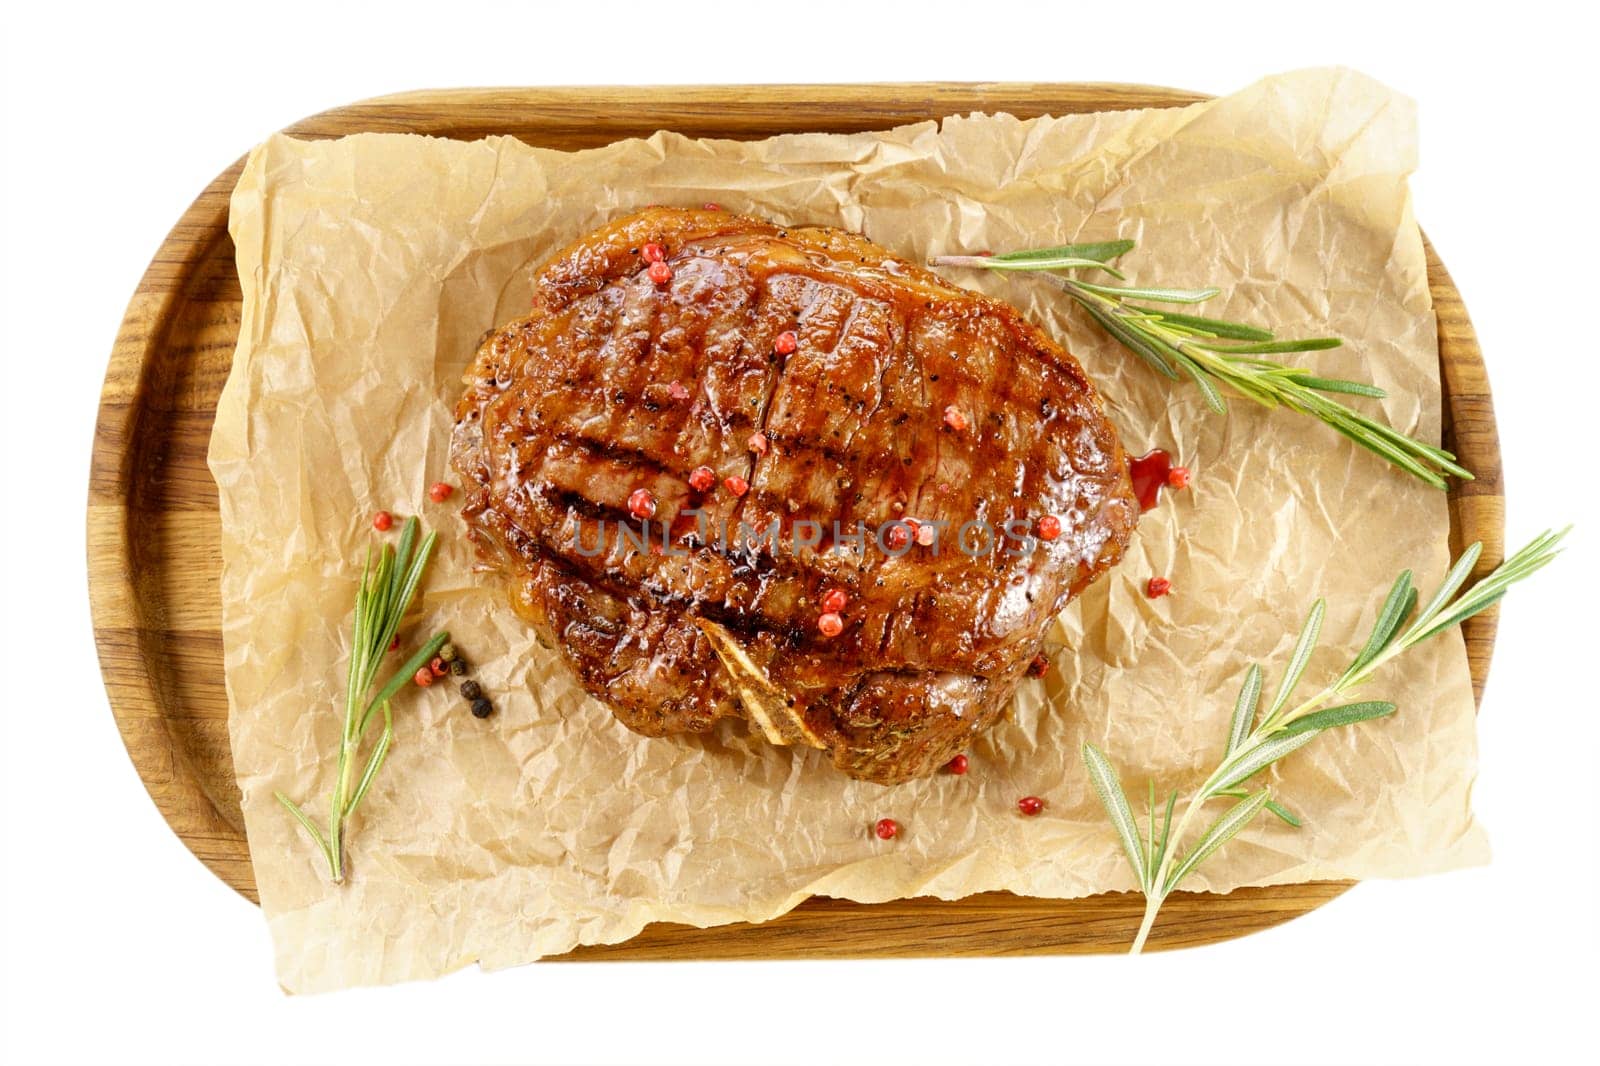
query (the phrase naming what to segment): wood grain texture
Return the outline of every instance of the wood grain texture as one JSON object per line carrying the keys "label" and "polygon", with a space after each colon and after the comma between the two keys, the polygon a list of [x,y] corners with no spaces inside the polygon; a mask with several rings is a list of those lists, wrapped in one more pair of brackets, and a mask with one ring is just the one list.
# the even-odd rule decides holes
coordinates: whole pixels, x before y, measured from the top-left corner
{"label": "wood grain texture", "polygon": [[[206,866],[249,899],[256,896],[228,745],[220,631],[218,502],[204,459],[214,414],[237,338],[241,300],[226,224],[228,201],[243,160],[213,180],[174,226],[136,288],[112,350],[97,423],[88,500],[88,570],[95,637],[113,714],[138,772],[165,819]],[[413,132],[463,139],[508,133],[534,145],[563,149],[590,147],[667,128],[689,135],[748,139],[802,131],[856,132],[978,110],[1027,116],[1191,104],[1201,95],[1146,86],[926,83],[835,86],[503,89],[426,91],[371,100],[316,115],[287,128],[294,135],[321,139],[365,131]],[[577,949],[574,959],[766,958],[1079,953],[1125,950],[1138,923],[1143,902],[1125,893],[1061,902],[990,893],[952,902],[916,899],[870,906],[817,898],[772,923],[701,929],[655,924],[627,944]],[[1504,499],[1492,402],[1479,347],[1460,297],[1430,245],[1428,259],[1446,397],[1446,442],[1479,477],[1450,491],[1453,547],[1482,539],[1484,572],[1502,559]],[[1154,949],[1196,945],[1239,936],[1304,914],[1349,888],[1343,881],[1243,890],[1223,896],[1178,893],[1167,903],[1149,944]],[[1475,692],[1481,697],[1494,641],[1493,613],[1470,622],[1466,634]]]}

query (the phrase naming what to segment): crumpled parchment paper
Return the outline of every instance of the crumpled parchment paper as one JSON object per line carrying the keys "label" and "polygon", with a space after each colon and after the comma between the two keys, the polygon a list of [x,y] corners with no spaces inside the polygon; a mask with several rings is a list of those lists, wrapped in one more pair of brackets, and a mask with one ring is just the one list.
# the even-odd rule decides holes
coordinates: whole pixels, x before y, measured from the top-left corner
{"label": "crumpled parchment paper", "polygon": [[[1447,500],[1307,418],[1233,402],[1226,418],[1209,413],[1194,386],[1160,379],[1038,282],[961,271],[949,276],[1010,300],[1068,344],[1100,387],[1131,455],[1164,446],[1195,470],[1194,486],[1146,515],[1125,561],[1072,605],[1050,679],[1024,685],[1012,715],[971,750],[972,771],[887,789],[841,777],[816,752],[771,748],[731,723],[710,738],[649,740],[628,733],[537,644],[474,563],[451,505],[427,504],[426,487],[442,477],[458,379],[482,331],[524,312],[533,268],[562,243],[639,205],[716,200],[737,211],[859,230],[904,258],[1130,236],[1140,244],[1123,262],[1142,283],[1226,288],[1206,309],[1297,335],[1343,335],[1347,347],[1306,357],[1319,373],[1370,380],[1390,390],[1381,412],[1398,428],[1437,441],[1441,422],[1435,326],[1406,180],[1416,161],[1412,102],[1355,73],[1321,69],[1270,78],[1234,95],[1186,108],[1035,119],[974,115],[869,134],[783,136],[760,142],[693,141],[668,133],[571,154],[531,148],[508,137],[465,143],[398,134],[305,143],[278,135],[254,150],[233,195],[231,223],[245,299],[237,354],[218,410],[210,457],[223,517],[223,616],[232,749],[260,894],[285,988],[308,991],[440,975],[474,961],[501,968],[586,944],[622,941],[653,920],[705,925],[776,917],[814,893],[871,901],[921,894],[950,898],[990,889],[1061,898],[1133,886],[1078,756],[1086,738],[1106,750],[1132,786],[1190,786],[1214,765],[1246,664],[1280,669],[1313,598],[1328,597],[1324,642],[1306,684],[1325,682],[1361,644],[1389,581],[1408,566],[1427,590],[1447,567]],[[1271,775],[1280,799],[1307,819],[1298,832],[1264,816],[1187,885],[1218,891],[1273,882],[1414,875],[1484,861],[1487,844],[1468,807],[1475,766],[1474,710],[1463,643],[1454,632],[1409,655],[1373,688],[1401,713],[1317,740]],[[323,813],[331,783],[355,579],[376,509],[421,513],[442,538],[412,639],[447,626],[499,710],[481,722],[445,687],[403,693],[393,753],[353,826],[345,886],[331,886],[318,856],[271,794],[277,788]],[[900,819],[904,835],[888,845],[869,833],[879,816]],[[1014,801],[1027,793],[1049,801],[1039,818],[1018,817]],[[1174,594],[1152,602],[1142,588],[1153,574],[1171,577]]]}

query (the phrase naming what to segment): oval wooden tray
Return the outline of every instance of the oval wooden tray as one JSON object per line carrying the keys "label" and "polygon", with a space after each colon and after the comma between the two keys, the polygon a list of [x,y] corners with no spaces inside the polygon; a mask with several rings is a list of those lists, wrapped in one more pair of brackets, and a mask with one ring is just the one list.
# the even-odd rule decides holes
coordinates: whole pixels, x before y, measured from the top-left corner
{"label": "oval wooden tray", "polygon": [[[136,288],[112,351],[97,423],[88,505],[88,570],[95,637],[112,710],[134,764],[166,820],[205,865],[248,898],[256,898],[229,749],[219,616],[219,501],[204,460],[215,407],[235,349],[241,300],[227,228],[228,200],[243,160],[213,180],[175,225]],[[314,139],[367,131],[413,132],[463,139],[508,133],[534,145],[573,150],[668,128],[692,136],[755,138],[798,131],[863,131],[972,111],[1004,111],[1021,116],[1185,105],[1203,96],[1141,85],[936,84],[525,89],[428,91],[375,99],[311,116],[285,132]],[[1140,919],[1142,900],[1123,893],[1059,902],[992,893],[954,902],[914,899],[870,906],[817,898],[772,923],[701,929],[655,924],[627,944],[574,951],[576,958],[832,957],[1073,953],[1125,950]],[[1430,246],[1427,259],[1440,336],[1447,442],[1479,478],[1450,491],[1453,543],[1484,541],[1483,571],[1502,557],[1503,502],[1498,441],[1481,354],[1459,295]],[[1348,889],[1349,883],[1314,883],[1235,892],[1223,897],[1177,895],[1166,904],[1149,946],[1164,949],[1231,938],[1299,916]],[[1488,672],[1496,620],[1475,618],[1466,634],[1477,693]]]}

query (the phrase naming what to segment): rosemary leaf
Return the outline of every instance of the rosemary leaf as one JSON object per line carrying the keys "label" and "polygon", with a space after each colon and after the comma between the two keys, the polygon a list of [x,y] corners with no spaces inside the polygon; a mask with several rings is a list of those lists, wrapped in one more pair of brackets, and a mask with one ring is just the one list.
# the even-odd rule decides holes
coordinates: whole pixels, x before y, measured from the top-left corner
{"label": "rosemary leaf", "polygon": [[1323,378],[1305,374],[1293,374],[1288,376],[1288,380],[1300,385],[1320,392],[1356,395],[1376,399],[1386,398],[1387,394],[1386,390],[1370,384],[1340,379]]}
{"label": "rosemary leaf", "polygon": [[1474,543],[1466,549],[1447,573],[1435,595],[1419,613],[1418,624],[1425,625],[1436,616],[1455,595],[1465,582],[1480,556],[1482,548],[1481,543]]}
{"label": "rosemary leaf", "polygon": [[1266,809],[1292,828],[1298,828],[1303,824],[1298,817],[1275,801],[1269,800],[1266,804]]}
{"label": "rosemary leaf", "polygon": [[1209,792],[1214,795],[1218,789],[1225,789],[1238,785],[1278,760],[1303,746],[1315,737],[1315,733],[1286,736],[1280,734],[1253,744],[1248,744],[1219,768],[1217,784]]}
{"label": "rosemary leaf", "polygon": [[1416,592],[1411,583],[1412,572],[1406,569],[1396,580],[1380,610],[1367,643],[1353,661],[1346,673],[1346,677],[1364,667],[1388,646],[1398,629],[1415,605]]}
{"label": "rosemary leaf", "polygon": [[1169,845],[1173,816],[1178,796],[1176,790],[1169,793],[1163,818],[1160,836],[1154,850],[1154,859],[1149,868],[1150,871],[1159,870],[1165,861]]}
{"label": "rosemary leaf", "polygon": [[1269,721],[1285,706],[1304,673],[1319,638],[1326,607],[1325,601],[1319,598],[1314,604],[1301,631],[1280,686],[1268,712]]}
{"label": "rosemary leaf", "polygon": [[1231,721],[1225,755],[1231,755],[1236,751],[1250,731],[1255,719],[1263,684],[1263,675],[1259,664],[1251,664],[1237,700]]}
{"label": "rosemary leaf", "polygon": [[275,791],[274,795],[278,802],[296,818],[324,854],[328,855],[328,843],[319,829],[301,809],[281,791]]}
{"label": "rosemary leaf", "polygon": [[1124,254],[1136,246],[1133,240],[1124,239],[1105,242],[1081,243],[1045,248],[1017,251],[988,257],[1003,262],[1031,261],[1035,262],[1059,258],[1073,258],[1089,260],[1101,265]]}
{"label": "rosemary leaf", "polygon": [[384,727],[379,739],[369,756],[367,764],[347,808],[347,817],[355,813],[385,760],[393,739],[393,721],[389,703],[386,699],[382,704]]}
{"label": "rosemary leaf", "polygon": [[1361,446],[1385,458],[1392,464],[1432,486],[1443,491],[1449,488],[1444,478],[1404,451],[1373,435],[1358,424],[1352,424],[1353,420],[1331,417],[1323,419],[1337,432]]}
{"label": "rosemary leaf", "polygon": [[1114,318],[1091,304],[1082,304],[1090,315],[1115,339],[1144,359],[1156,370],[1172,380],[1178,380],[1179,375],[1167,354],[1162,352],[1158,346],[1159,342],[1154,343],[1132,332]]}
{"label": "rosemary leaf", "polygon": [[1156,816],[1156,795],[1154,779],[1147,781],[1148,796],[1147,807],[1148,827],[1147,834],[1142,842],[1145,848],[1146,870],[1156,869],[1155,858],[1155,849],[1157,836],[1155,820]]}
{"label": "rosemary leaf", "polygon": [[1205,374],[1191,360],[1183,360],[1179,365],[1201,391],[1207,405],[1215,414],[1226,414],[1226,405],[1220,393]]}
{"label": "rosemary leaf", "polygon": [[1011,256],[966,256],[958,255],[935,257],[929,261],[931,265],[959,267],[982,267],[986,269],[1000,271],[1034,271],[1050,269],[1093,269],[1103,271],[1120,280],[1126,278],[1120,271],[1105,263],[1096,260],[1073,256],[1033,254],[1021,259]]}
{"label": "rosemary leaf", "polygon": [[[1273,800],[1268,800],[1264,808],[1292,828],[1299,828],[1302,824],[1301,820],[1289,810]],[[1250,795],[1249,790],[1237,787],[1218,791],[1214,794],[1219,797],[1246,798]]]}
{"label": "rosemary leaf", "polygon": [[1202,835],[1161,887],[1162,895],[1172,891],[1202,862],[1247,825],[1271,799],[1269,793],[1263,788],[1241,801],[1215,821]]}
{"label": "rosemary leaf", "polygon": [[400,689],[410,682],[417,671],[427,664],[437,655],[438,651],[449,639],[448,630],[435,634],[412,654],[394,673],[368,704],[360,720],[360,731],[364,733],[371,718],[380,705],[393,699]]}
{"label": "rosemary leaf", "polygon": [[1316,711],[1288,721],[1278,735],[1283,736],[1293,736],[1309,732],[1313,733],[1348,724],[1394,714],[1397,705],[1384,701],[1365,701],[1352,703]]}
{"label": "rosemary leaf", "polygon": [[1338,338],[1308,338],[1297,340],[1277,340],[1235,345],[1217,345],[1205,342],[1195,342],[1196,346],[1228,355],[1247,355],[1282,354],[1333,349],[1341,346],[1343,342]]}
{"label": "rosemary leaf", "polygon": [[1245,341],[1269,341],[1275,338],[1271,331],[1245,324],[1163,310],[1159,314],[1159,318],[1168,324],[1216,337]]}
{"label": "rosemary leaf", "polygon": [[1137,881],[1147,892],[1150,888],[1149,871],[1145,863],[1145,855],[1137,825],[1117,774],[1107,758],[1091,744],[1084,743],[1082,753],[1090,775],[1091,784],[1117,833]]}
{"label": "rosemary leaf", "polygon": [[1136,299],[1157,302],[1188,304],[1205,302],[1219,294],[1220,290],[1214,288],[1194,289],[1119,287],[1103,286],[1079,281],[1078,285],[1089,291],[1118,300]]}

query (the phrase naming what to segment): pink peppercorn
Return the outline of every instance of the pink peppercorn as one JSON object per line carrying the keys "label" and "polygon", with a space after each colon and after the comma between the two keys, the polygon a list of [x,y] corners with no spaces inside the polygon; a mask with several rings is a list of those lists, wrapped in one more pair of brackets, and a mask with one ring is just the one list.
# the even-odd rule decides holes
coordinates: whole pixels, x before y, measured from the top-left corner
{"label": "pink peppercorn", "polygon": [[656,502],[652,493],[648,489],[640,488],[633,491],[628,497],[627,506],[630,513],[635,517],[641,519],[650,519],[656,512]]}
{"label": "pink peppercorn", "polygon": [[689,476],[689,485],[697,492],[707,492],[714,486],[716,481],[715,473],[709,466],[701,466],[694,469]]}

